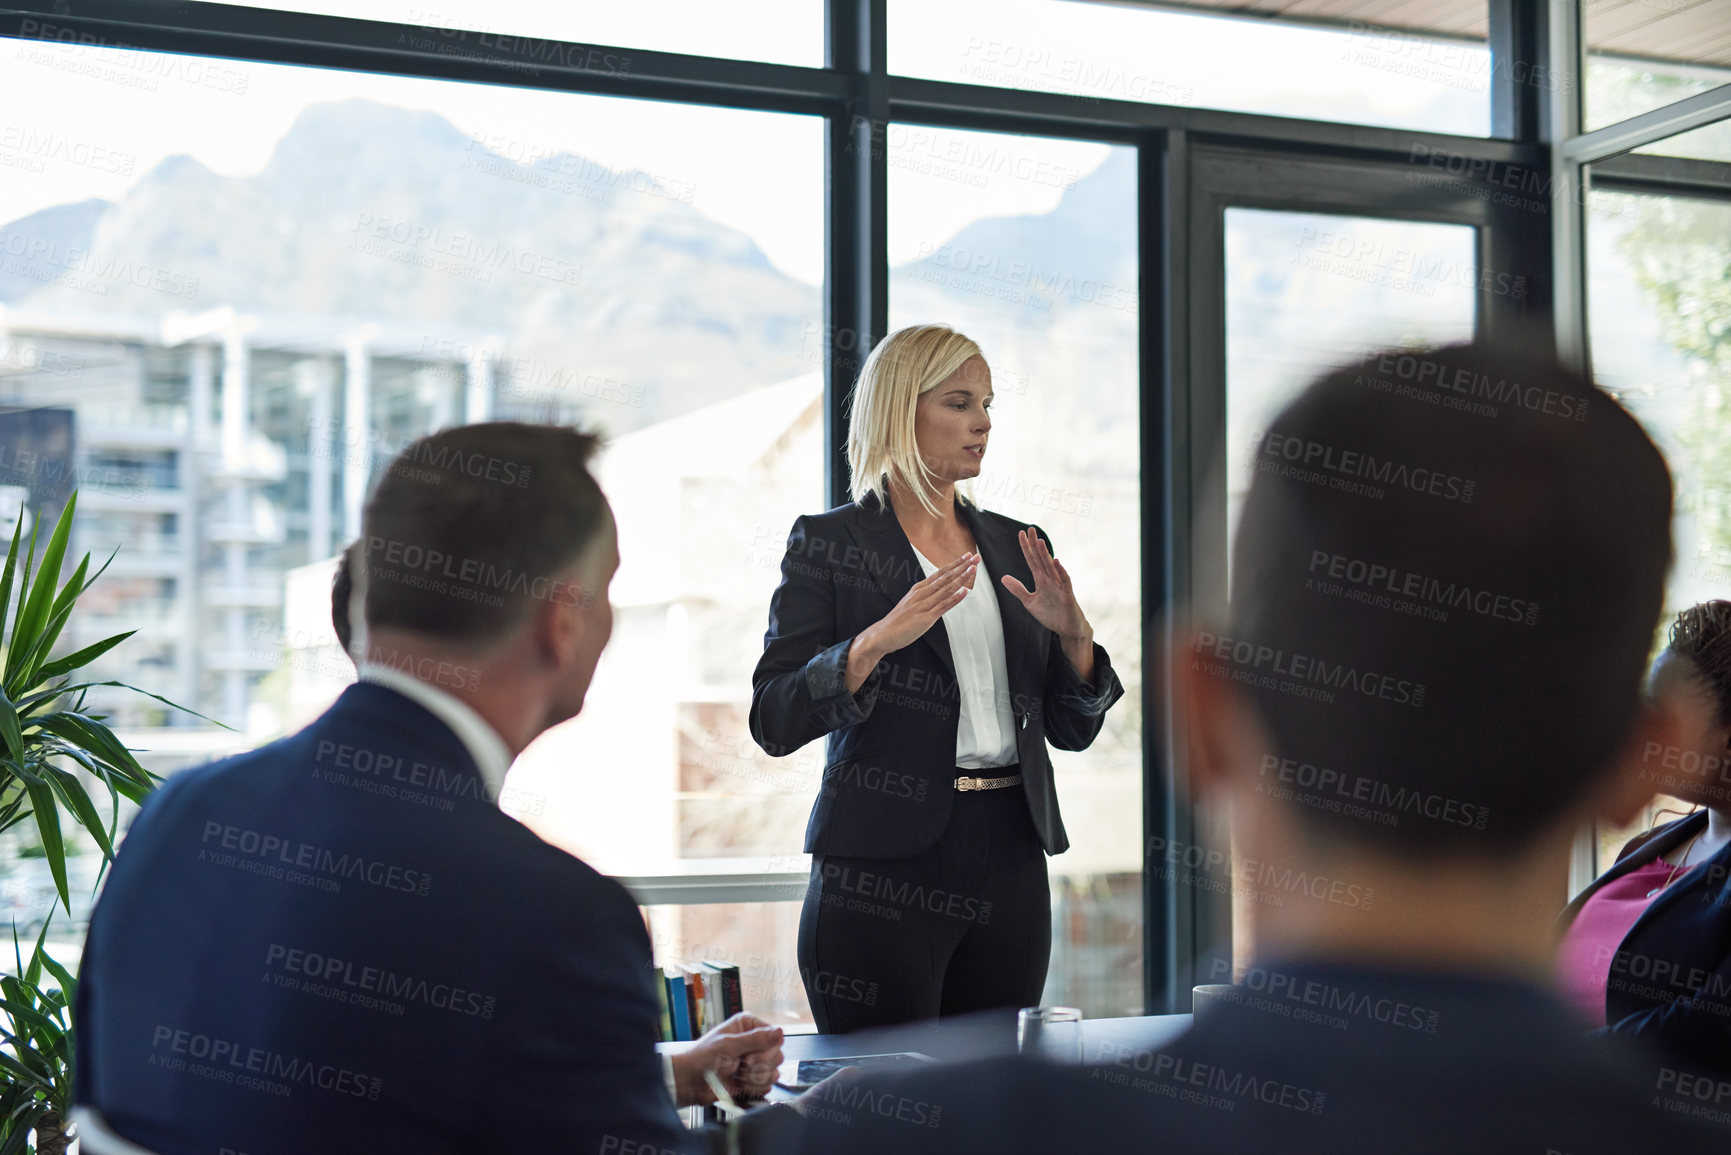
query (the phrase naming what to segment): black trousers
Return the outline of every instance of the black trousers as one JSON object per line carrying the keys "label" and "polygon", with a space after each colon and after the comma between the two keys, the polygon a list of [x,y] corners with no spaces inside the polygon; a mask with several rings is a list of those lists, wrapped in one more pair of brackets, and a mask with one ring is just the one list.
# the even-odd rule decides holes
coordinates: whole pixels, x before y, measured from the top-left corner
{"label": "black trousers", "polygon": [[[912,857],[888,860],[815,854],[799,928],[798,963],[819,1032],[840,1033],[993,1008],[1039,1005],[1051,951],[1050,895],[1045,857],[1020,786],[988,791],[957,792],[945,832],[934,846]],[[1008,776],[1015,767],[976,772],[981,776]]]}

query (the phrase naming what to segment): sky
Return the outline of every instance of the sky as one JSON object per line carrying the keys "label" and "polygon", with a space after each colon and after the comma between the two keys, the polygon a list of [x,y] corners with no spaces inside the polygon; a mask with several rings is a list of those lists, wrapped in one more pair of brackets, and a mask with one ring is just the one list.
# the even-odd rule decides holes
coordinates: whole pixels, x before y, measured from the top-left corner
{"label": "sky", "polygon": [[[356,73],[4,40],[0,42],[0,224],[55,204],[97,197],[116,199],[163,157],[184,152],[225,176],[256,175],[298,114],[310,103],[360,97],[441,114],[466,133],[501,145],[577,153],[618,169],[639,168],[692,191],[695,208],[752,236],[777,267],[808,284],[822,283],[823,130],[816,118]],[[1057,0],[890,0],[891,68],[903,74],[968,82],[1483,133],[1489,120],[1484,51],[1371,33],[1333,32]],[[509,33],[821,66],[822,0],[575,0],[279,0],[248,5],[414,23],[445,44]],[[1023,137],[957,150],[964,134],[895,124],[886,137],[900,198],[891,213],[890,261],[903,264],[981,217],[1050,212],[1066,189],[1105,160],[1107,145]],[[957,153],[994,158],[990,167],[946,164]]]}

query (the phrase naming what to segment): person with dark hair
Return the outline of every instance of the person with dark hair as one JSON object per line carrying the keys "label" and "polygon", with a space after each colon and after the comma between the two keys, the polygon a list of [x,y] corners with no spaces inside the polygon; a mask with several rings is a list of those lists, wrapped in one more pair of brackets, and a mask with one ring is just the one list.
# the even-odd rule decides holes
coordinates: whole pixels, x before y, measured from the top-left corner
{"label": "person with dark hair", "polygon": [[[305,730],[257,750],[174,776],[146,802],[125,840],[91,921],[77,994],[77,1090],[81,1126],[163,1153],[579,1151],[663,1153],[722,1139],[684,1130],[674,1106],[714,1102],[713,1076],[734,1096],[762,1095],[776,1076],[782,1032],[747,1014],[735,1015],[665,1066],[654,1050],[659,1021],[645,921],[626,890],[500,811],[497,801],[510,761],[542,731],[578,713],[613,624],[607,589],[619,562],[611,508],[587,467],[596,439],[572,429],[494,422],[445,430],[414,442],[385,470],[364,510],[362,538],[348,551],[363,587],[365,650],[357,682]],[[755,1111],[746,1138],[764,1139],[791,1110]]]}
{"label": "person with dark hair", "polygon": [[[1203,809],[1194,841],[1159,832],[1149,839],[1149,877],[1172,879],[1224,926],[1229,893],[1238,948],[1199,978],[1239,980],[1173,1042],[1089,1046],[1084,1067],[1009,1058],[839,1084],[805,1122],[805,1152],[1037,1152],[1154,1149],[1188,1153],[1607,1152],[1724,1150],[1726,1136],[1690,1114],[1712,1112],[1715,1088],[1624,1040],[1586,1038],[1552,985],[1553,919],[1564,866],[1578,830],[1598,815],[1627,822],[1652,793],[1639,774],[1642,749],[1679,740],[1679,715],[1642,699],[1641,681],[1671,559],[1672,483],[1661,455],[1631,415],[1577,373],[1511,346],[1476,344],[1374,356],[1324,376],[1278,414],[1254,447],[1255,472],[1236,535],[1229,606],[1222,618],[1173,639],[1169,674],[1177,771]],[[1458,403],[1480,385],[1511,400],[1496,406]],[[909,1126],[913,1103],[934,1126]]]}
{"label": "person with dark hair", "polygon": [[339,554],[332,583],[331,600],[331,612],[333,629],[340,648],[346,657],[353,657],[352,648],[351,604],[353,590],[352,565],[353,547],[352,543]]}
{"label": "person with dark hair", "polygon": [[1643,833],[1625,844],[1614,864],[1565,908],[1559,964],[1567,992],[1589,1019],[1611,1033],[1650,1040],[1696,1070],[1731,1077],[1731,601],[1715,600],[1684,609],[1670,628],[1669,644],[1654,663],[1649,678],[1650,695],[1673,706],[1685,720],[1681,740],[1673,744],[1647,743],[1641,753],[1642,772],[1654,789],[1693,805],[1690,814]]}

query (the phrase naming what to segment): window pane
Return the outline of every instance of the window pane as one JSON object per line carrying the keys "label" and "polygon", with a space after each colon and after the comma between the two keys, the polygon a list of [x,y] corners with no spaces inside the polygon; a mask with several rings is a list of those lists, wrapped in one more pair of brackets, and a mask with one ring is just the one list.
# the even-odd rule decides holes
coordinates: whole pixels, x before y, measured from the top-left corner
{"label": "window pane", "polygon": [[485,417],[580,422],[611,438],[597,469],[613,501],[624,562],[613,586],[617,627],[583,716],[528,750],[513,770],[504,805],[545,836],[609,872],[674,873],[680,860],[798,850],[810,794],[797,758],[774,764],[756,754],[743,722],[783,538],[795,514],[821,507],[822,119],[81,47],[1,41],[0,156],[0,409],[1,463],[32,462],[21,476],[0,476],[0,516],[51,519],[77,485],[76,551],[120,552],[70,621],[68,647],[136,628],[139,632],[92,668],[237,727],[224,732],[140,695],[97,689],[90,698],[159,774],[260,743],[305,724],[354,676],[328,619],[332,555],[355,536],[368,481],[413,436]]}
{"label": "window pane", "polygon": [[[1665,644],[1664,634],[1676,612],[1702,601],[1731,598],[1731,341],[1720,322],[1731,306],[1723,271],[1731,259],[1731,203],[1686,198],[1595,191],[1589,194],[1587,219],[1589,334],[1594,376],[1641,420],[1670,463],[1676,494],[1673,534],[1676,556],[1667,587],[1664,616],[1654,639],[1655,651]],[[1686,813],[1689,805],[1662,795],[1628,829],[1600,828],[1595,844],[1598,871],[1609,866],[1626,839],[1652,823]]]}
{"label": "window pane", "polygon": [[1660,155],[1714,161],[1731,162],[1731,118],[1687,132],[1674,135],[1635,150],[1636,153]]}
{"label": "window pane", "polygon": [[889,0],[889,69],[900,75],[999,87],[1065,93],[1101,99],[1141,101],[1484,136],[1490,133],[1491,62],[1484,38],[1485,7],[1475,4],[1461,23],[1474,31],[1446,38],[1417,31],[1352,23],[1323,26],[1273,19],[1244,19],[1075,0]]}
{"label": "window pane", "polygon": [[[1226,542],[1232,542],[1255,467],[1262,461],[1263,433],[1285,405],[1322,372],[1379,350],[1429,346],[1472,338],[1479,281],[1472,227],[1334,215],[1228,208],[1225,221],[1227,485]],[[1257,887],[1232,886],[1234,967],[1246,966],[1255,953],[1248,916],[1251,902],[1271,899]],[[1441,405],[1458,399],[1419,384],[1406,386],[1397,357],[1382,380],[1392,389],[1405,389],[1413,405]],[[1230,878],[1245,877],[1236,864]]]}
{"label": "window pane", "polygon": [[1677,485],[1677,509],[1674,532],[1678,561],[1672,571],[1665,603],[1669,613],[1703,600],[1731,597],[1731,415],[1731,345],[1716,320],[1731,306],[1722,274],[1731,255],[1731,205],[1707,200],[1595,191],[1589,194],[1588,269],[1589,328],[1594,375],[1642,420],[1667,456]]}
{"label": "window pane", "polygon": [[1583,123],[1591,131],[1731,82],[1731,2],[1716,0],[1701,2],[1654,2],[1650,0],[1592,0],[1581,5],[1583,37],[1588,48]]}
{"label": "window pane", "polygon": [[[1479,278],[1472,227],[1320,214],[1228,208],[1225,227],[1226,305],[1228,542],[1234,532],[1262,432],[1288,401],[1327,368],[1355,360],[1377,350],[1440,344],[1472,338]],[[1509,293],[1525,293],[1525,284],[1506,276],[1503,283]],[[1440,404],[1441,395],[1427,394],[1427,403]]]}
{"label": "window pane", "polygon": [[610,72],[630,72],[630,57],[601,51],[576,56],[551,48],[545,41],[566,41],[586,46],[607,46],[815,67],[824,66],[824,5],[810,0],[634,0],[625,4],[598,0],[416,0],[226,0],[240,6],[363,19],[413,26],[415,35],[442,54],[461,56],[466,49],[492,55],[503,52],[527,71],[542,63],[583,61],[583,67]]}
{"label": "window pane", "polygon": [[[656,966],[694,969],[704,962],[739,967],[743,1007],[774,1025],[802,1033],[815,1030],[796,956],[800,902],[761,902],[694,905],[657,905],[643,908]],[[860,999],[876,994],[862,987]]]}
{"label": "window pane", "polygon": [[1048,863],[1053,877],[1054,947],[1045,1001],[1081,1007],[1094,1016],[1141,1012],[1141,634],[1135,153],[1129,148],[892,124],[888,136],[892,328],[941,320],[979,341],[991,370],[995,397],[990,451],[971,492],[980,506],[1043,527],[1075,581],[1078,597],[1125,686],[1125,697],[1107,714],[1104,731],[1085,753],[1052,752],[1072,848]]}

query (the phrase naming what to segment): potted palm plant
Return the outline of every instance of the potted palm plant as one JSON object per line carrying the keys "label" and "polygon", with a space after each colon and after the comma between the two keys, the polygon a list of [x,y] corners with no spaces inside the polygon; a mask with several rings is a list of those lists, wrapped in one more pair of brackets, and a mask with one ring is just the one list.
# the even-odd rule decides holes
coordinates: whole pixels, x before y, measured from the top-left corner
{"label": "potted palm plant", "polygon": [[[76,980],[44,950],[45,921],[27,965],[23,960],[14,934],[14,973],[0,975],[0,1070],[5,1075],[0,1090],[0,1150],[9,1155],[24,1150],[33,1134],[39,1155],[62,1155],[72,1138],[67,1124],[72,1101],[73,1041],[69,1014],[76,995]],[[58,985],[43,986],[44,971]]]}
{"label": "potted palm plant", "polygon": [[[59,657],[53,654],[78,599],[108,566],[91,573],[88,553],[62,585],[60,580],[78,496],[72,493],[38,560],[34,528],[26,546],[21,515],[0,573],[0,833],[26,822],[32,825],[51,874],[60,906],[71,909],[62,814],[91,836],[106,862],[112,860],[122,798],[140,804],[155,787],[158,779],[143,768],[103,721],[85,709],[86,692],[94,686],[115,686],[147,694],[118,681],[88,681],[81,671],[129,638],[134,630],[118,634]],[[34,1150],[41,1155],[62,1155],[70,1140],[66,1116],[72,1098],[73,1044],[70,1014],[76,980],[44,950],[47,919],[26,962],[14,937],[14,972],[0,979],[0,1155]],[[78,769],[100,784],[106,807],[100,811]],[[146,694],[172,708],[183,709],[157,695]]]}

